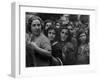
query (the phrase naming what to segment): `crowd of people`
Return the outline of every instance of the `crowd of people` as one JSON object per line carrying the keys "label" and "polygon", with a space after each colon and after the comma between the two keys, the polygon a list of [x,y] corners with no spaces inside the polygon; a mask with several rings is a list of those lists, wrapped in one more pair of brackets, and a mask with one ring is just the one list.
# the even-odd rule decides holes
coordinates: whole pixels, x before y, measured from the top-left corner
{"label": "crowd of people", "polygon": [[[37,15],[38,14],[33,14],[27,13],[26,16],[26,67],[41,66],[51,66],[70,65],[89,64],[89,29],[89,15],[76,15],[64,14],[59,16],[59,18],[56,18],[51,15],[52,16],[48,15],[50,16],[44,19],[46,20],[42,20],[41,16]],[[52,19],[48,18],[51,17],[52,17]],[[44,16],[45,18],[45,15]]]}

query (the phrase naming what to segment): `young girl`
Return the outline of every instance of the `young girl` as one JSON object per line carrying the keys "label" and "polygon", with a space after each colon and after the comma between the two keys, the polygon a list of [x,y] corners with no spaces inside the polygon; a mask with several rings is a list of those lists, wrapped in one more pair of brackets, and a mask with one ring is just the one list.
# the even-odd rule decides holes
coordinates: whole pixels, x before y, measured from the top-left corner
{"label": "young girl", "polygon": [[51,43],[52,51],[52,55],[54,59],[54,61],[50,64],[54,66],[57,65],[61,65],[62,63],[62,62],[58,56],[55,56],[58,54],[55,52],[56,48],[55,46],[58,42],[56,38],[57,32],[55,27],[53,26],[47,29],[47,36]]}
{"label": "young girl", "polygon": [[89,64],[89,43],[87,41],[87,37],[85,32],[81,32],[79,35],[78,40],[79,40],[79,44],[77,58],[77,64]]}

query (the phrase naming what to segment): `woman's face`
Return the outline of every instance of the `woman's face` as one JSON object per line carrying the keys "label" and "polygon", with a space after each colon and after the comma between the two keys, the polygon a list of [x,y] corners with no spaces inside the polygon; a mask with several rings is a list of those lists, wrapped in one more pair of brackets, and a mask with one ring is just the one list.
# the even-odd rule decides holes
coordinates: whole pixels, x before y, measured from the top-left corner
{"label": "woman's face", "polygon": [[66,29],[62,29],[60,33],[61,39],[61,41],[65,41],[67,39],[68,35],[68,30]]}
{"label": "woman's face", "polygon": [[37,19],[38,20],[33,20],[32,24],[31,25],[31,29],[33,34],[37,36],[40,35],[41,31],[41,24],[39,20]]}
{"label": "woman's face", "polygon": [[69,29],[70,33],[73,33],[73,29],[72,26],[68,26],[67,28]]}
{"label": "woman's face", "polygon": [[60,28],[60,23],[56,23],[56,28]]}
{"label": "woman's face", "polygon": [[62,16],[61,19],[62,20],[62,24],[68,24],[69,22],[69,17],[67,16]]}
{"label": "woman's face", "polygon": [[50,30],[48,32],[48,38],[51,42],[52,41],[55,39],[56,33],[54,29]]}
{"label": "woman's face", "polygon": [[47,22],[45,26],[46,31],[52,24],[51,22]]}
{"label": "woman's face", "polygon": [[87,34],[84,33],[80,34],[79,40],[80,38],[81,42],[85,42],[86,40],[86,35]]}

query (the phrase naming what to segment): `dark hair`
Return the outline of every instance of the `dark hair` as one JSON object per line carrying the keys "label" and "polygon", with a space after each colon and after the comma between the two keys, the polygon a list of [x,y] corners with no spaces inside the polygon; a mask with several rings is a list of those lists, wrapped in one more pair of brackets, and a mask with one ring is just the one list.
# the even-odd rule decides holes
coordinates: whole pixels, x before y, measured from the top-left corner
{"label": "dark hair", "polygon": [[56,35],[57,33],[57,31],[55,27],[53,26],[52,26],[47,29],[47,33],[44,35],[48,36],[48,31],[51,30],[55,30]]}
{"label": "dark hair", "polygon": [[89,15],[81,15],[80,18],[80,20],[83,24],[88,23],[89,23]]}
{"label": "dark hair", "polygon": [[53,21],[49,19],[48,19],[44,21],[44,25],[45,27],[47,23],[52,23],[50,24],[54,25],[54,21]]}
{"label": "dark hair", "polygon": [[32,33],[31,29],[31,25],[34,19],[35,20],[39,20],[41,24],[42,30],[43,28],[43,26],[44,24],[41,18],[37,16],[34,16],[33,14],[33,16],[29,18],[27,26],[30,33],[31,31]]}
{"label": "dark hair", "polygon": [[73,22],[79,21],[78,20],[78,16],[73,14],[71,15],[69,15],[69,20]]}
{"label": "dark hair", "polygon": [[56,19],[55,24],[57,23],[60,23],[61,25],[61,20],[57,20]]}
{"label": "dark hair", "polygon": [[55,30],[56,33],[56,29],[53,25],[51,28],[50,26],[47,30],[47,32],[50,30]]}
{"label": "dark hair", "polygon": [[79,32],[77,36],[78,46],[81,44],[80,39],[79,39],[81,34],[84,33],[85,33],[86,37],[86,41],[84,42],[88,43],[88,42],[87,38],[88,40],[87,35],[85,31],[80,31],[82,32]]}
{"label": "dark hair", "polygon": [[[60,29],[60,33],[63,29],[67,29],[68,31],[68,37],[66,41],[71,41],[71,34],[67,27],[67,25],[62,25]],[[60,35],[59,34],[59,36],[60,36]],[[59,38],[59,40],[60,40],[60,39]]]}

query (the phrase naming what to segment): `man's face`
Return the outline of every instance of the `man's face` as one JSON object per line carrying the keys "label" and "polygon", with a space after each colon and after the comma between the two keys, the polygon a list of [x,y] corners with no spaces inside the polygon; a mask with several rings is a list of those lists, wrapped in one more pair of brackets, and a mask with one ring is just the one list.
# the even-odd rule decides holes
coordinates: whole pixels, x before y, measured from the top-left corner
{"label": "man's face", "polygon": [[66,29],[62,29],[60,33],[61,37],[61,40],[64,41],[67,39],[68,35],[68,30]]}
{"label": "man's face", "polygon": [[52,29],[48,31],[48,37],[50,41],[53,41],[55,38],[56,34],[54,29]]}
{"label": "man's face", "polygon": [[31,29],[33,34],[37,36],[41,33],[41,24],[39,20],[33,20],[32,24],[31,25]]}

